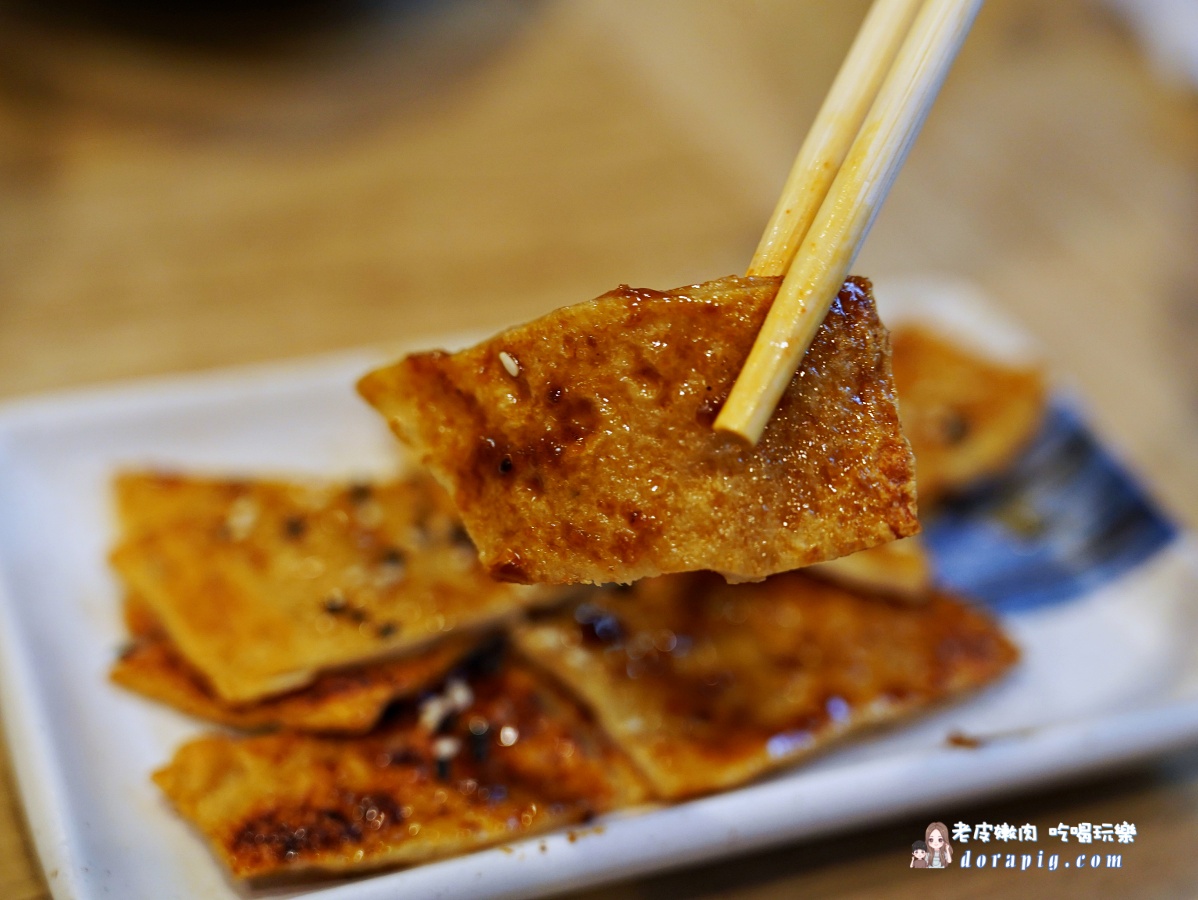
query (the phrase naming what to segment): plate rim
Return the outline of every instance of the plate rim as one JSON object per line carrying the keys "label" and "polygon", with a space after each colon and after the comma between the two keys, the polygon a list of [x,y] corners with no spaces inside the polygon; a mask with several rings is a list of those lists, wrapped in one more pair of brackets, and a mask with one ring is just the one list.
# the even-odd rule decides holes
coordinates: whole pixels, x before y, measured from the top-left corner
{"label": "plate rim", "polygon": [[[598,861],[546,877],[546,861],[571,847],[562,831],[419,866],[346,883],[316,884],[304,896],[347,900],[392,897],[397,888],[430,887],[446,865],[520,859],[522,867],[501,884],[487,883],[488,892],[502,896],[538,896],[584,885],[593,886],[864,825],[891,820],[951,797],[955,803],[1118,767],[1198,742],[1198,696],[1185,696],[1130,711],[1088,715],[1019,735],[998,738],[977,749],[923,748],[814,773],[821,782],[878,775],[896,765],[934,762],[954,777],[912,787],[912,779],[889,780],[885,810],[869,809],[874,800],[859,799],[856,807],[816,812],[820,820],[779,820],[777,806],[788,789],[803,793],[810,785],[788,785],[785,775],[642,814],[599,818],[607,837],[627,846],[618,872]],[[361,373],[419,345],[462,346],[485,336],[476,331],[458,331],[301,357],[72,388],[0,401],[0,463],[22,429],[67,428],[106,417],[156,414],[166,407],[234,402],[251,385],[255,398],[291,391],[306,383],[323,385],[349,371]],[[16,616],[16,600],[5,558],[0,554],[0,709],[8,739],[17,795],[45,879],[54,897],[93,897],[96,886],[80,859],[79,837],[70,820],[71,806],[51,729],[44,724],[50,710],[34,703],[36,672]],[[727,803],[744,803],[747,794],[775,816],[747,835],[734,833],[726,839],[688,840],[689,850],[663,859],[659,843],[647,839],[654,828],[683,812],[718,814]],[[1198,538],[1179,525],[1177,536],[1149,559],[1177,553],[1198,578]],[[1056,382],[1053,394],[1063,394],[1085,414],[1085,399]],[[993,764],[984,782],[977,779],[976,754],[987,754]],[[1097,433],[1101,446],[1121,460],[1118,444]],[[1072,744],[1073,756],[1062,754],[1059,748]],[[544,841],[556,852],[539,852]],[[996,782],[997,771],[1009,773]]]}

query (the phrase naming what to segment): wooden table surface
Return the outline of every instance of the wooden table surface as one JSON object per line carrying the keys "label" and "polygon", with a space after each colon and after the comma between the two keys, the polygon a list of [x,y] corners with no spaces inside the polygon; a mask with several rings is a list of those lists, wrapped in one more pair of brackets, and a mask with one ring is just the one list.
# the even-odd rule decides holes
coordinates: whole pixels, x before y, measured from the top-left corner
{"label": "wooden table surface", "polygon": [[[798,144],[864,12],[866,2],[652,2],[612,0],[504,4],[456,0],[439,4],[364,5],[371,17],[325,19],[280,37],[241,26],[217,48],[82,26],[71,16],[36,21],[0,6],[0,397],[311,353],[469,326],[498,328],[626,282],[665,288],[743,270]],[[990,0],[856,268],[864,274],[944,272],[973,280],[1040,340],[1055,371],[1089,396],[1094,417],[1181,523],[1198,525],[1198,151],[1198,104],[1193,93],[1157,81],[1133,40],[1099,5],[1078,0]],[[1198,754],[1187,751],[1108,777],[963,806],[950,815],[969,821],[1132,821],[1140,830],[1121,871],[1023,874],[952,870],[939,878],[945,895],[996,896],[1008,893],[1198,895]],[[926,816],[598,890],[585,896],[922,896],[927,883],[907,875],[907,848],[927,824]],[[47,896],[8,771],[0,781],[0,897],[12,900]]]}

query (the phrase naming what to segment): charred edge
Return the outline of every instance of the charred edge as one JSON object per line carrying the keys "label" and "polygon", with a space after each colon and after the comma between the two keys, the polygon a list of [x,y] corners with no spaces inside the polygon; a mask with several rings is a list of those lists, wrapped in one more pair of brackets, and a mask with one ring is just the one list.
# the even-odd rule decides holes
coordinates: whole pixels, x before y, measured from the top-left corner
{"label": "charred edge", "polygon": [[300,861],[303,857],[350,846],[360,845],[371,835],[404,821],[403,811],[393,798],[383,795],[350,795],[345,807],[288,811],[278,810],[269,812],[246,821],[231,842],[231,851],[236,856],[255,856],[281,863]]}

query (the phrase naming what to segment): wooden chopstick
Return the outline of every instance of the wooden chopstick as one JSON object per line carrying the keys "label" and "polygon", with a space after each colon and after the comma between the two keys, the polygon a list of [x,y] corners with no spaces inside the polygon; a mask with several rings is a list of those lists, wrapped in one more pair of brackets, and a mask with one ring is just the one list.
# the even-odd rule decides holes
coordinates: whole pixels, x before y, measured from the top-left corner
{"label": "wooden chopstick", "polygon": [[785,274],[818,211],[864,120],[923,0],[875,0],[870,9],[797,155],[776,207],[747,270],[746,275],[780,276]]}
{"label": "wooden chopstick", "polygon": [[808,230],[742,370],[714,425],[716,430],[734,434],[756,444],[836,296],[956,56],[983,0],[925,0],[848,152]]}

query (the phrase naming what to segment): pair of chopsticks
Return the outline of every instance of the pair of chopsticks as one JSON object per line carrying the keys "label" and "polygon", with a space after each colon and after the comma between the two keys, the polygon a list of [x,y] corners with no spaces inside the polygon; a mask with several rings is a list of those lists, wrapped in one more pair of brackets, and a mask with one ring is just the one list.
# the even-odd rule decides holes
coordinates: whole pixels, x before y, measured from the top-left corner
{"label": "pair of chopsticks", "polygon": [[982,0],[875,0],[797,157],[781,197],[746,274],[786,276],[748,358],[714,425],[717,430],[736,434],[756,444],[841,287],[981,5]]}

